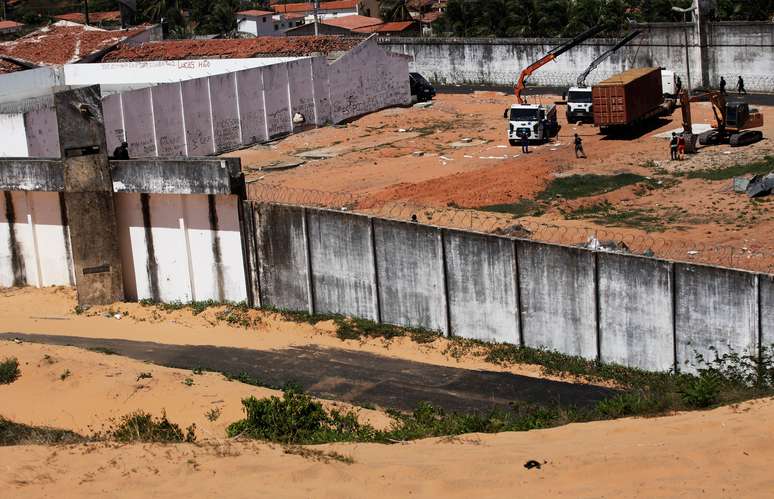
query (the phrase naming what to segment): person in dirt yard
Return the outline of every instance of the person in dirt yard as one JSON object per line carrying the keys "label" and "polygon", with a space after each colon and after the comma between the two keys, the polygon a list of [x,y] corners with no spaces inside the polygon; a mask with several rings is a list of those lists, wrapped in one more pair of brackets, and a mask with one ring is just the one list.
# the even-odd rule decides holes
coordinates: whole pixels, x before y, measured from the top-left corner
{"label": "person in dirt yard", "polygon": [[126,160],[130,159],[128,151],[128,142],[122,142],[121,145],[116,148],[113,153],[112,159],[121,160]]}
{"label": "person in dirt yard", "polygon": [[680,134],[682,135],[679,135],[677,141],[678,157],[679,161],[684,159],[685,149],[685,144],[686,144],[684,135]]}
{"label": "person in dirt yard", "polygon": [[720,93],[723,95],[726,95],[726,82],[723,76],[721,76],[719,84]]}
{"label": "person in dirt yard", "polygon": [[737,87],[737,91],[739,95],[744,94],[746,95],[747,93],[744,86],[744,81],[741,75],[738,78]]}
{"label": "person in dirt yard", "polygon": [[581,137],[576,133],[574,136],[574,140],[575,154],[576,158],[582,157],[583,158],[587,158],[587,157],[583,149]]}
{"label": "person in dirt yard", "polygon": [[677,160],[678,158],[678,140],[676,132],[672,132],[672,136],[669,143],[670,147],[670,159],[673,160]]}
{"label": "person in dirt yard", "polygon": [[522,153],[526,153],[525,154],[529,153],[529,149],[528,148],[529,144],[529,140],[527,134],[522,132],[521,137],[521,143]]}

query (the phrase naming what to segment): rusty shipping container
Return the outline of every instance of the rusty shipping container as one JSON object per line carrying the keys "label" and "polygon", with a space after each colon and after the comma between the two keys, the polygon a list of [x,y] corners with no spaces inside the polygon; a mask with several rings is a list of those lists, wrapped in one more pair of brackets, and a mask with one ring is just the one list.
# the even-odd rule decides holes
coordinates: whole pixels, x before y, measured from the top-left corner
{"label": "rusty shipping container", "polygon": [[592,87],[594,124],[598,127],[625,126],[647,117],[652,116],[659,110],[663,100],[661,73],[660,68],[637,68],[620,73],[600,82]]}

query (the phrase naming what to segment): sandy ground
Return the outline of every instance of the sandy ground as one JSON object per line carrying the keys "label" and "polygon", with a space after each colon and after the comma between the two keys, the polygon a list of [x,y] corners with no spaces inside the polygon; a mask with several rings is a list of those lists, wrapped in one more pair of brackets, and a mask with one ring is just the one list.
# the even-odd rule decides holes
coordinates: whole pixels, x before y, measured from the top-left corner
{"label": "sandy ground", "polygon": [[[141,409],[158,414],[164,408],[171,420],[183,425],[195,421],[201,442],[197,445],[119,444],[99,443],[64,446],[17,446],[0,448],[0,485],[5,497],[257,497],[549,497],[771,497],[774,484],[769,465],[774,456],[774,400],[759,400],[707,412],[681,414],[669,417],[574,424],[555,429],[492,435],[475,434],[392,445],[342,444],[298,448],[221,438],[226,425],[239,418],[238,399],[247,395],[265,396],[273,392],[231,382],[213,374],[195,375],[192,387],[180,383],[188,373],[72,348],[2,342],[0,357],[14,355],[21,361],[22,377],[11,385],[0,386],[0,413],[17,421],[87,431],[131,410]],[[210,423],[203,414],[213,406],[222,409],[219,419]],[[541,469],[526,470],[523,463],[533,459],[542,463]],[[352,464],[328,458],[333,453],[352,459]],[[153,378],[135,381],[139,372],[150,372]],[[64,367],[73,373],[63,381],[58,377]],[[377,420],[380,414],[361,410]]]}
{"label": "sandy ground", "polygon": [[[718,409],[650,419],[633,419],[577,424],[549,430],[431,439],[398,445],[342,444],[298,448],[223,439],[225,426],[241,417],[240,398],[250,395],[265,396],[277,392],[228,381],[219,375],[166,368],[105,354],[66,347],[0,341],[0,358],[18,357],[23,375],[13,384],[0,386],[0,414],[19,422],[60,427],[87,433],[109,427],[115,418],[139,408],[157,415],[164,409],[171,420],[184,427],[195,422],[199,445],[117,444],[96,443],[67,446],[19,446],[0,448],[0,489],[5,497],[213,497],[473,497],[771,497],[774,479],[769,470],[774,454],[774,400],[766,399]],[[166,315],[129,303],[88,311],[96,316],[74,315],[72,291],[56,288],[41,290],[5,290],[1,294],[0,321],[3,330],[140,339],[187,344],[224,344],[258,348],[311,341],[341,346],[323,323],[317,328],[267,316],[257,328],[248,330],[210,322],[209,315],[178,311]],[[420,346],[397,341],[388,346],[375,341],[349,343],[351,347],[435,363],[475,366],[482,360],[463,356],[459,361],[439,352],[437,346]],[[383,413],[357,408],[363,418],[381,427],[389,421]],[[526,470],[522,465],[532,458],[544,464],[541,469]],[[102,317],[110,309],[130,313],[121,319]],[[352,459],[351,465],[326,456],[334,452]],[[205,414],[217,406],[221,416],[211,422]],[[151,373],[151,378],[138,379],[140,373]],[[194,380],[191,387],[182,382],[187,378]]]}
{"label": "sandy ground", "polygon": [[[442,338],[427,344],[416,343],[407,338],[398,338],[388,341],[378,339],[342,341],[335,336],[335,325],[326,321],[314,325],[286,320],[274,313],[258,310],[249,311],[256,325],[248,329],[216,320],[217,308],[195,316],[189,310],[161,311],[135,303],[121,303],[106,307],[96,307],[81,315],[75,314],[75,293],[73,289],[52,287],[40,289],[30,288],[0,289],[0,332],[38,333],[93,338],[111,338],[179,345],[206,345],[264,350],[280,349],[296,346],[314,345],[325,348],[349,348],[385,356],[442,366],[505,372],[529,376],[553,379],[542,374],[539,366],[521,365],[506,367],[493,365],[474,355],[457,356],[445,350],[450,342]],[[115,313],[123,318],[116,320]]]}
{"label": "sandy ground", "polygon": [[[491,212],[479,212],[472,227],[482,231],[493,225],[504,226],[520,221],[550,225],[534,238],[562,243],[551,232],[550,227],[578,227],[606,230],[609,239],[658,238],[660,248],[676,243],[675,251],[655,251],[659,256],[684,259],[689,250],[705,251],[705,247],[734,246],[744,258],[760,256],[744,254],[751,248],[774,259],[774,242],[763,235],[774,230],[774,214],[766,203],[754,203],[744,195],[732,192],[730,180],[710,181],[680,177],[681,172],[750,162],[774,153],[774,107],[756,106],[765,114],[764,140],[751,146],[735,148],[725,145],[701,148],[699,153],[681,161],[669,161],[668,140],[656,136],[681,127],[681,110],[631,140],[608,139],[591,125],[566,124],[563,105],[557,108],[562,129],[554,142],[533,148],[527,156],[507,143],[502,110],[511,104],[512,97],[489,91],[470,94],[440,94],[429,109],[407,108],[389,109],[360,118],[344,126],[314,129],[271,144],[230,154],[241,157],[255,198],[262,198],[265,187],[282,188],[280,201],[341,206],[348,203],[342,193],[352,196],[359,209],[379,215],[405,219],[418,212],[421,221],[443,225],[457,225],[446,220],[458,215],[424,217],[418,209],[394,209],[395,203],[429,207],[449,211],[449,207],[471,209],[535,198],[552,178],[584,173],[611,174],[630,172],[675,183],[645,192],[632,185],[603,195],[572,200],[556,199],[542,203],[543,214],[516,220],[509,216],[492,216]],[[635,211],[657,217],[658,221],[648,229],[638,226],[604,227],[588,217],[568,221],[563,213],[607,200],[619,210]],[[321,148],[335,148],[336,157],[308,160],[300,167],[279,171],[261,171],[257,169]],[[712,115],[709,103],[694,103],[692,109],[694,123],[710,123]],[[571,137],[577,132],[583,139],[588,159],[575,159]],[[734,266],[740,262],[706,257],[702,261]],[[539,97],[545,104],[557,100],[556,95]],[[753,269],[766,270],[770,261]],[[689,243],[698,247],[683,249],[681,245]],[[406,139],[394,141],[402,133]]]}

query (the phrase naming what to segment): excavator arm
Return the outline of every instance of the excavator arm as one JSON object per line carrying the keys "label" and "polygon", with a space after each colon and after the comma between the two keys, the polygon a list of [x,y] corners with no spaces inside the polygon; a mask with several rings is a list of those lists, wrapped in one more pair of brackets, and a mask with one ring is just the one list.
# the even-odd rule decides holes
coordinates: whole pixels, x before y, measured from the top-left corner
{"label": "excavator arm", "polygon": [[526,79],[534,73],[538,69],[549,62],[555,59],[560,55],[603,30],[603,26],[598,25],[578,35],[571,40],[553,49],[547,54],[527,67],[523,69],[519,77],[516,85],[514,91],[517,101],[521,104],[527,104],[526,99],[521,96],[521,92],[525,87],[526,83]]}
{"label": "excavator arm", "polygon": [[642,33],[640,30],[635,30],[630,32],[613,47],[605,52],[595,59],[581,75],[579,75],[576,82],[578,87],[582,88],[586,87],[586,79],[590,73],[592,71],[603,61],[615,52],[637,36]]}

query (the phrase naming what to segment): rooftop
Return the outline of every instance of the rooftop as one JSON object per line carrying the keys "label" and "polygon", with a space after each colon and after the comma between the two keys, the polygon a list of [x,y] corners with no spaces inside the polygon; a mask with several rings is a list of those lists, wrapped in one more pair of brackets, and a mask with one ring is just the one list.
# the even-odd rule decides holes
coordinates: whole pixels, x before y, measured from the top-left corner
{"label": "rooftop", "polygon": [[124,46],[108,54],[102,61],[107,62],[170,60],[220,58],[247,58],[265,56],[306,56],[316,54],[328,54],[334,52],[348,51],[362,41],[361,39],[344,38],[336,36],[320,36],[276,37],[270,36],[245,39],[183,40],[155,42],[150,42],[135,46]]}
{"label": "rooftop", "polygon": [[117,44],[148,29],[147,25],[127,30],[118,30],[110,31],[65,21],[61,21],[40,29],[13,41],[0,43],[0,56],[4,55],[36,65],[51,65],[77,62],[87,57]]}
{"label": "rooftop", "polygon": [[323,24],[340,27],[348,29],[354,29],[383,24],[382,19],[358,15],[349,15],[340,17],[324,19],[320,21]]}
{"label": "rooftop", "polygon": [[[120,21],[120,11],[108,11],[106,12],[90,12],[89,17],[90,23],[111,22],[116,22]],[[73,12],[54,16],[56,19],[78,23],[85,23],[85,15],[81,12]]]}
{"label": "rooftop", "polygon": [[237,15],[254,17],[269,16],[276,13],[272,11],[258,10],[253,9],[251,10],[246,10],[237,12]]}
{"label": "rooftop", "polygon": [[3,20],[5,21],[0,21],[0,30],[10,29],[14,28],[18,28],[24,26],[22,23],[19,23],[14,21],[8,20]]}
{"label": "rooftop", "polygon": [[355,30],[361,32],[386,33],[397,32],[401,32],[416,26],[416,22],[412,21],[402,21],[400,22],[390,22],[378,25],[373,26],[369,26],[362,28]]}
{"label": "rooftop", "polygon": [[[278,13],[303,12],[313,12],[314,8],[313,4],[309,2],[303,3],[277,4],[271,6]],[[337,1],[320,2],[319,7],[319,11],[332,10],[336,10],[355,9],[357,6],[357,0],[335,0]]]}

